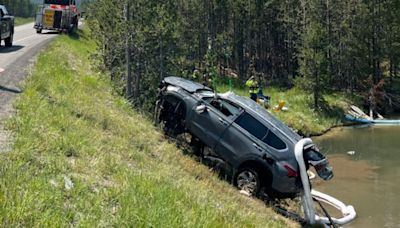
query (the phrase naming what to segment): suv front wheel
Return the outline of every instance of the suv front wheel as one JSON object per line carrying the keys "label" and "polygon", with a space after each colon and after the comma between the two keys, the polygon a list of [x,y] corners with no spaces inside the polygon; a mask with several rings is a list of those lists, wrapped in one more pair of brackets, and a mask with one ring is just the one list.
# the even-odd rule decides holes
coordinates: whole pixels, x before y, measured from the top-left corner
{"label": "suv front wheel", "polygon": [[5,39],[5,46],[7,47],[11,47],[13,43],[13,34],[14,36],[13,32],[11,32],[9,37]]}
{"label": "suv front wheel", "polygon": [[156,104],[155,112],[154,117],[156,124],[161,124],[163,128],[165,134],[176,138],[176,136],[185,132],[184,119],[185,121],[185,109],[183,101],[179,100],[176,98],[172,98],[171,97],[172,101],[170,101],[163,99],[158,100]]}

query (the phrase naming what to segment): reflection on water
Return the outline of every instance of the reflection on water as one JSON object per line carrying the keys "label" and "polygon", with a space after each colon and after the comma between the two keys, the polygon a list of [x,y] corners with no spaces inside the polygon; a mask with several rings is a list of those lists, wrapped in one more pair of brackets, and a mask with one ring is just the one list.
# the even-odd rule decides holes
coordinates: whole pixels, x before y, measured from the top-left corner
{"label": "reflection on water", "polygon": [[[327,156],[334,169],[335,176],[332,180],[327,182],[319,181],[314,182],[313,185],[316,189],[329,194],[348,204],[355,206],[358,217],[349,227],[400,227],[400,126],[391,127],[385,126],[374,126],[376,127],[358,128],[342,128],[336,129],[323,136],[315,138],[314,141]],[[347,151],[355,151],[354,155],[349,155]]]}

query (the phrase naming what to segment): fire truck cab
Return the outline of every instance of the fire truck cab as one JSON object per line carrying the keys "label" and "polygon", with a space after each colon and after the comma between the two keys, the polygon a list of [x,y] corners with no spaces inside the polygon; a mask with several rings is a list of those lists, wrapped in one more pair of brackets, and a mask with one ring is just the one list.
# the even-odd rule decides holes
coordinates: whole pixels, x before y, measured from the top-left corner
{"label": "fire truck cab", "polygon": [[43,29],[48,30],[54,30],[60,32],[71,32],[78,27],[79,13],[76,4],[76,0],[43,0],[43,4],[39,6],[38,11],[36,15],[36,21],[34,27],[36,29],[37,33],[41,33]]}

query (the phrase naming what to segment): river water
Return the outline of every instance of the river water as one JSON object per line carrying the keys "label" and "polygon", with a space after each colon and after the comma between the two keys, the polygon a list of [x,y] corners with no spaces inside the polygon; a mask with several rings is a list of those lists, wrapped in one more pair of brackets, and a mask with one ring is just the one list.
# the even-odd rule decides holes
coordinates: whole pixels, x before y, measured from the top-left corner
{"label": "river water", "polygon": [[313,187],[318,190],[331,195],[347,204],[353,205],[357,213],[356,221],[345,227],[400,227],[400,126],[373,126],[375,127],[353,128],[347,127],[335,129],[324,135],[313,139],[320,149],[328,158],[331,165],[333,166],[335,175],[333,179],[327,182],[317,180],[313,183]]}

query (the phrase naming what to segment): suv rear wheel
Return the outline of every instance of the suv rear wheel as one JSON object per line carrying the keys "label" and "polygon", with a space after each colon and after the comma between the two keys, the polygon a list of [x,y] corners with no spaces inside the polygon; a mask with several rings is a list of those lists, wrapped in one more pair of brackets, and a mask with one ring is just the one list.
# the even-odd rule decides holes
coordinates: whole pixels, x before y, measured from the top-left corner
{"label": "suv rear wheel", "polygon": [[249,194],[253,196],[257,196],[261,188],[261,183],[260,176],[258,172],[252,168],[244,168],[240,170],[239,170],[235,178],[235,185],[241,190],[245,191]]}

